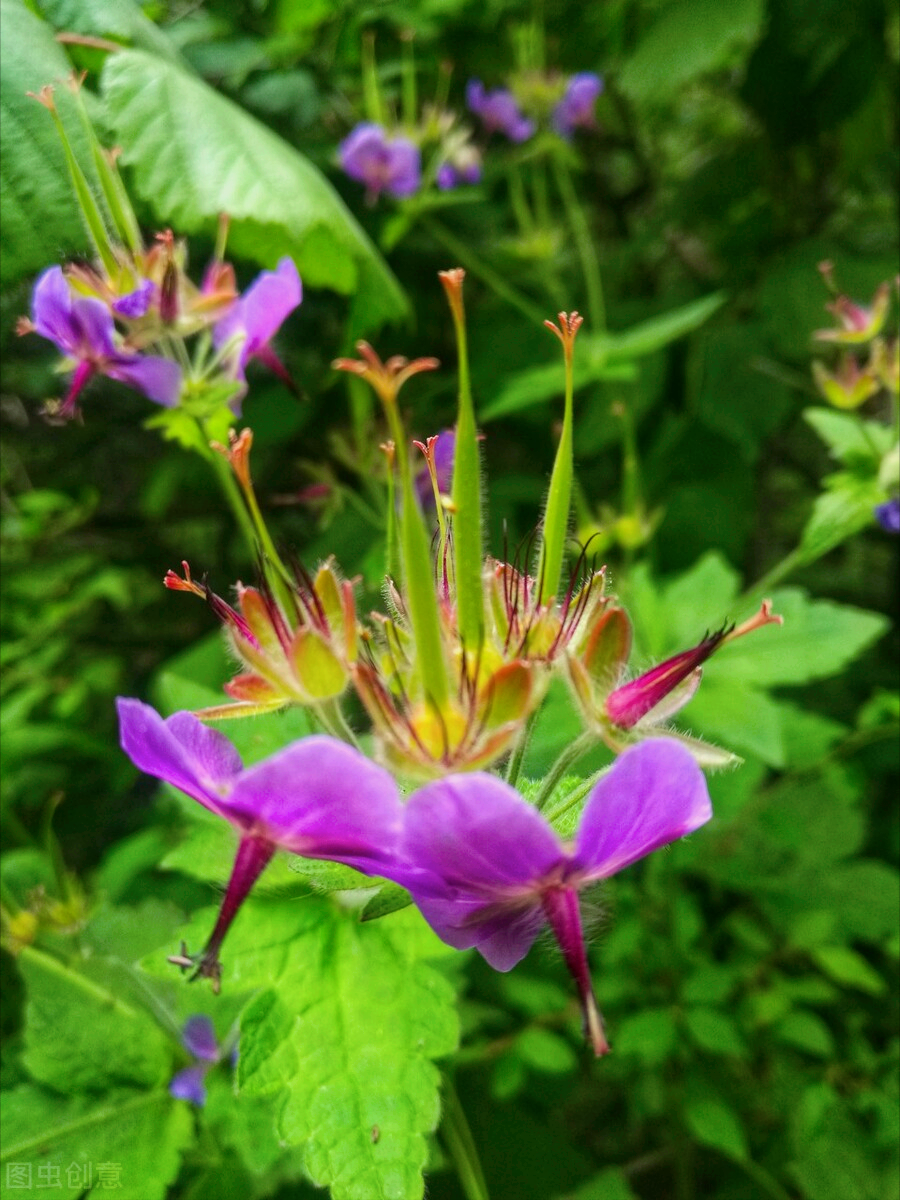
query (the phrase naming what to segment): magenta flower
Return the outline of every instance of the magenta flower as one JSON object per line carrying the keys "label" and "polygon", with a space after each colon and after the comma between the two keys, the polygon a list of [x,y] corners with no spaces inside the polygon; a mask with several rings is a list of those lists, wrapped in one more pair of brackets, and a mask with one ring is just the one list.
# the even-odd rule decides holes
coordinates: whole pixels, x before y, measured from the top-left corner
{"label": "magenta flower", "polygon": [[592,128],[595,124],[595,104],[604,87],[601,77],[591,72],[581,72],[571,77],[568,82],[565,94],[554,109],[551,120],[554,128],[562,137],[569,138],[577,127]]}
{"label": "magenta flower", "polygon": [[77,412],[77,400],[84,387],[94,375],[104,375],[129,385],[160,405],[171,407],[178,403],[183,375],[177,364],[163,357],[143,355],[124,348],[117,340],[113,317],[106,305],[97,298],[74,293],[61,268],[54,265],[37,279],[32,296],[32,327],[35,332],[54,342],[61,352],[76,363],[73,380],[58,415],[72,418]]}
{"label": "magenta flower", "polygon": [[563,843],[541,814],[508,785],[490,775],[478,773],[448,777],[424,787],[412,797],[405,811],[401,863],[390,875],[409,890],[425,918],[441,939],[459,949],[475,947],[496,970],[508,971],[524,957],[545,922],[550,925],[578,987],[587,1035],[598,1056],[608,1048],[591,984],[581,926],[578,893],[582,887],[611,876],[656,849],[690,833],[710,819],[712,812],[703,774],[688,751],[671,739],[652,739],[625,751],[597,784],[586,802],[574,846]]}
{"label": "magenta flower", "polygon": [[182,1044],[195,1061],[192,1065],[177,1072],[170,1082],[169,1091],[174,1098],[188,1101],[199,1107],[205,1105],[206,1097],[205,1077],[210,1068],[219,1061],[221,1052],[210,1017],[203,1015],[194,1015],[186,1021],[182,1031]]}
{"label": "magenta flower", "polygon": [[365,185],[367,200],[373,204],[383,190],[398,199],[413,195],[420,187],[421,179],[420,152],[415,143],[403,136],[389,137],[380,125],[373,123],[362,123],[357,125],[339,147],[341,167],[349,177]]}
{"label": "magenta flower", "polygon": [[524,142],[534,134],[535,123],[523,115],[512,93],[504,88],[486,91],[481,81],[475,79],[468,82],[466,89],[466,101],[468,109],[479,116],[487,131],[503,133],[509,140],[518,143]]}
{"label": "magenta flower", "polygon": [[241,836],[235,862],[215,928],[203,952],[192,958],[183,953],[171,961],[196,968],[193,978],[209,977],[217,989],[221,970],[217,954],[233,920],[257,879],[279,847],[299,855],[345,863],[367,874],[380,875],[395,862],[402,810],[393,778],[348,745],[326,736],[313,736],[299,740],[254,766],[245,769],[235,749],[222,734],[203,725],[192,713],[180,712],[164,720],[153,708],[133,699],[117,699],[122,747],[138,768],[174,786],[235,826]]}
{"label": "magenta flower", "polygon": [[296,266],[291,258],[283,257],[275,270],[262,272],[222,319],[217,322],[213,331],[213,343],[219,349],[231,343],[234,347],[230,362],[230,369],[235,379],[242,384],[242,390],[232,404],[238,404],[246,391],[245,369],[250,357],[258,358],[290,387],[294,386],[286,370],[270,346],[270,342],[288,315],[298,307],[302,299],[302,285]]}

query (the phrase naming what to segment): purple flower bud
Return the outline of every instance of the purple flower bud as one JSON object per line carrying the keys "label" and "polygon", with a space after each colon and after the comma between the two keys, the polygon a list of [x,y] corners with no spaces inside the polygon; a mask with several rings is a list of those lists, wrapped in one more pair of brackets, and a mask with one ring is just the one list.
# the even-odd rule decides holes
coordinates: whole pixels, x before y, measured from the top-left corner
{"label": "purple flower bud", "polygon": [[446,777],[421,789],[409,801],[404,816],[402,859],[389,875],[408,889],[425,918],[442,940],[459,949],[474,947],[499,971],[508,971],[525,956],[545,922],[551,926],[579,990],[587,1035],[598,1056],[608,1049],[590,981],[578,906],[578,890],[596,881],[610,877],[651,852],[699,828],[713,814],[704,778],[689,751],[671,739],[652,739],[625,751],[595,786],[585,806],[574,845],[563,843],[541,814],[508,785],[490,775],[477,773]]}
{"label": "purple flower bud", "polygon": [[398,199],[409,196],[419,189],[421,181],[420,152],[415,143],[403,136],[389,138],[382,127],[373,123],[363,123],[357,125],[338,148],[342,168],[349,177],[365,185],[369,202],[374,202],[383,190]]}
{"label": "purple flower bud", "polygon": [[591,128],[595,126],[595,116],[594,112],[596,101],[603,89],[603,82],[600,76],[590,72],[582,72],[571,77],[563,97],[555,107],[551,118],[554,129],[563,137],[570,138],[576,127]]}
{"label": "purple flower bud", "polygon": [[76,362],[76,369],[70,389],[60,411],[61,416],[73,416],[77,410],[78,395],[90,378],[97,374],[102,374],[131,386],[158,404],[170,407],[178,402],[182,379],[181,370],[176,363],[161,357],[144,355],[119,347],[112,315],[104,303],[93,297],[78,295],[72,291],[60,267],[54,266],[43,273],[36,282],[32,298],[32,323],[34,331],[55,343],[62,353]]}
{"label": "purple flower bud", "polygon": [[512,93],[504,88],[486,92],[481,80],[469,80],[466,89],[466,101],[468,109],[479,116],[488,132],[501,132],[510,140],[517,143],[523,142],[530,138],[535,131],[535,123],[523,115]]}
{"label": "purple flower bud", "polygon": [[895,497],[874,508],[874,514],[878,522],[885,531],[895,534],[900,534],[900,497]]}
{"label": "purple flower bud", "polygon": [[116,315],[126,319],[137,319],[146,315],[154,298],[156,288],[154,283],[149,279],[143,281],[136,290],[121,296],[113,302],[112,307],[113,311]]}

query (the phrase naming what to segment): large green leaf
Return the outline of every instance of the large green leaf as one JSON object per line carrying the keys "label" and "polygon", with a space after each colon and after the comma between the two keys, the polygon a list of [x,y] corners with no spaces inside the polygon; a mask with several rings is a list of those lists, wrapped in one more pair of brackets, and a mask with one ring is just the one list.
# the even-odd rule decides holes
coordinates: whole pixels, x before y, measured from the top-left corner
{"label": "large green leaf", "polygon": [[27,986],[25,1065],[34,1078],[61,1091],[94,1090],[125,1084],[155,1085],[164,1082],[172,1060],[171,1045],[148,1013],[133,1007],[100,985],[48,955],[28,947],[19,956],[19,967]]}
{"label": "large green leaf", "polygon": [[37,6],[45,18],[58,30],[83,35],[117,40],[174,60],[180,57],[175,47],[164,34],[142,11],[134,0],[37,0]]}
{"label": "large green leaf", "polygon": [[634,54],[622,69],[617,81],[626,94],[639,101],[659,101],[667,99],[686,83],[712,71],[730,68],[738,63],[761,34],[765,18],[765,6],[761,0],[731,0],[726,5],[717,0],[676,0],[664,7],[658,19],[642,37]]}
{"label": "large green leaf", "polygon": [[9,1188],[10,1179],[31,1179],[27,1194],[51,1195],[59,1200],[79,1200],[90,1187],[112,1191],[119,1200],[164,1200],[179,1170],[182,1153],[193,1138],[193,1122],[189,1105],[172,1099],[166,1090],[110,1092],[100,1096],[63,1096],[25,1084],[0,1095],[4,1129],[3,1152],[5,1194],[19,1194],[16,1184]]}
{"label": "large green leaf", "polygon": [[[724,303],[725,293],[717,292],[666,313],[649,319],[623,331],[598,334],[581,334],[577,341],[574,359],[574,384],[576,389],[601,380],[630,380],[635,378],[634,361],[664,347],[701,325]],[[533,406],[563,393],[563,370],[561,360],[550,365],[531,368],[512,376],[491,403],[478,413],[479,420],[485,422]]]}
{"label": "large green leaf", "polygon": [[[458,1034],[453,988],[425,959],[448,952],[411,908],[376,922],[359,923],[355,915],[328,901],[312,899],[301,902],[247,902],[223,950],[223,991],[261,989],[242,1017],[238,1075],[242,1094],[274,1094],[280,1107],[280,1133],[286,1144],[303,1145],[306,1169],[317,1184],[330,1187],[333,1200],[369,1200],[373,1197],[416,1200],[423,1195],[422,1170],[426,1160],[425,1135],[436,1127],[439,1114],[439,1073],[431,1060],[454,1050]],[[189,945],[199,944],[211,926],[212,914],[207,911],[184,933]]]}
{"label": "large green leaf", "polygon": [[[91,242],[79,215],[62,148],[48,111],[25,93],[39,91],[42,86],[65,79],[72,67],[60,45],[54,41],[53,30],[17,0],[0,0],[0,117],[3,129],[3,152],[0,187],[0,284],[5,289],[64,255],[87,252]],[[84,169],[88,168],[90,154],[74,113],[73,100],[65,87],[56,87],[56,101]]]}
{"label": "large green leaf", "polygon": [[229,244],[233,252],[271,267],[281,255],[292,255],[306,284],[355,295],[351,315],[351,335],[406,315],[409,307],[399,284],[346,207],[318,170],[280,137],[200,80],[171,63],[138,51],[127,51],[109,56],[101,76],[108,118],[123,149],[122,161],[131,168],[136,190],[152,207],[157,217],[186,233],[212,229],[219,213],[231,215]]}

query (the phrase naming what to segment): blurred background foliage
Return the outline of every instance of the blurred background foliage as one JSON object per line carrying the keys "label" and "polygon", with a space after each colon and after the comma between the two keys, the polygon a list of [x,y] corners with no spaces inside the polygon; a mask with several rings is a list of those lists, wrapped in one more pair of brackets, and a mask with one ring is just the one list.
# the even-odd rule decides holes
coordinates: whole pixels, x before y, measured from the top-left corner
{"label": "blurred background foliage", "polygon": [[[577,398],[576,463],[586,529],[635,482],[623,468],[621,412],[633,425],[643,503],[660,520],[646,545],[611,540],[604,554],[634,617],[644,663],[674,651],[737,611],[738,600],[797,546],[833,459],[802,413],[819,402],[810,375],[813,331],[827,323],[819,261],[834,261],[841,289],[863,302],[897,270],[898,11],[884,0],[727,0],[607,0],[602,4],[512,0],[279,0],[131,5],[125,0],[3,0],[3,109],[19,120],[22,92],[85,67],[98,121],[126,147],[125,168],[145,226],[191,233],[194,263],[210,256],[216,213],[209,128],[219,126],[239,165],[258,121],[332,182],[336,225],[318,241],[300,227],[296,197],[273,188],[266,208],[241,214],[233,244],[245,280],[295,245],[307,292],[277,341],[302,400],[258,372],[243,411],[254,432],[254,473],[275,534],[310,564],[330,552],[376,596],[382,556],[367,508],[383,435],[329,367],[362,331],[380,352],[455,358],[436,272],[453,264],[455,238],[544,315],[587,304],[563,219],[538,242],[517,237],[497,145],[488,145],[483,184],[433,211],[364,204],[360,189],[336,169],[335,146],[358,118],[363,46],[374,33],[383,88],[396,95],[410,32],[423,92],[452,63],[450,101],[460,109],[467,78],[500,86],[538,27],[553,67],[604,75],[596,129],[579,136],[571,159],[602,273],[610,332],[651,328],[620,372],[589,380]],[[712,662],[687,722],[746,757],[742,769],[710,779],[717,820],[707,830],[615,880],[599,903],[594,973],[616,1052],[598,1065],[586,1061],[562,964],[539,948],[514,974],[499,976],[472,954],[445,968],[462,995],[462,1047],[450,1064],[443,1127],[431,1144],[428,1189],[434,1200],[479,1195],[458,1181],[463,1111],[493,1200],[752,1200],[893,1200],[898,1190],[898,903],[896,542],[873,524],[795,571],[775,598],[788,623],[765,647],[740,643]],[[20,215],[3,229],[2,544],[4,898],[20,920],[11,935],[106,963],[104,985],[130,996],[134,960],[164,940],[225,875],[176,850],[189,818],[136,776],[117,748],[112,697],[147,694],[167,676],[217,688],[227,671],[207,610],[161,588],[162,574],[185,558],[220,592],[253,572],[204,463],[147,426],[144,401],[107,380],[93,385],[82,424],[50,428],[36,413],[56,387],[45,345],[13,335],[37,270],[86,249],[50,132],[36,116],[29,170],[11,152],[3,173]],[[490,491],[490,549],[517,544],[534,525],[552,462],[559,382],[542,391],[534,370],[554,361],[554,346],[507,298],[470,273],[467,289],[473,380]],[[142,1165],[146,1197],[306,1196],[302,1154],[278,1147],[262,1106],[251,1137],[236,1122],[222,1065],[197,1116],[176,1105],[145,1128],[159,1161]],[[91,1019],[82,990],[64,1007],[32,963],[4,952],[6,1088],[33,1080],[89,1110],[93,1094],[158,1080],[178,1061],[177,1023],[209,999],[172,988],[141,1012],[158,1037],[158,1008],[170,1005],[161,1064],[75,1076],[41,1061],[39,1030],[66,1032]],[[158,143],[132,93],[162,69],[188,71],[197,104],[185,124],[206,138],[178,174],[153,185]],[[422,378],[407,405],[415,437],[445,428],[455,408],[453,370]],[[575,726],[562,692],[536,733],[527,769],[538,776]],[[99,1124],[97,1158],[135,1154]],[[42,78],[28,77],[27,38],[46,46]],[[674,335],[654,338],[652,321],[685,313]],[[35,1099],[24,1128],[54,1125]],[[92,38],[134,48],[119,62]]]}

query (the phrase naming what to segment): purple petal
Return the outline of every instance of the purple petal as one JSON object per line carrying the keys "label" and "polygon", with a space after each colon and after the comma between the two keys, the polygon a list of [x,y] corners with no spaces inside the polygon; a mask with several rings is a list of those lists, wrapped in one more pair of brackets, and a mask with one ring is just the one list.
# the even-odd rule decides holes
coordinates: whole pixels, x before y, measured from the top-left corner
{"label": "purple petal", "polygon": [[178,1072],[169,1083],[169,1092],[174,1098],[188,1101],[198,1106],[204,1106],[207,1096],[205,1085],[205,1074],[206,1068],[201,1066],[193,1066]]}
{"label": "purple petal", "polygon": [[474,899],[484,902],[518,901],[555,866],[565,859],[563,848],[545,819],[510,786],[488,774],[474,773],[441,779],[420,789],[407,804],[404,821],[404,851],[408,862],[441,882],[435,894],[467,903]]}
{"label": "purple petal", "polygon": [[187,1019],[182,1030],[182,1042],[185,1048],[193,1057],[211,1062],[217,1062],[219,1055],[219,1048],[211,1019],[205,1015],[196,1015]]}
{"label": "purple petal", "polygon": [[176,406],[180,397],[182,382],[182,370],[174,361],[158,356],[146,356],[116,352],[102,368],[104,374],[141,392],[156,403],[168,407]]}
{"label": "purple petal", "polygon": [[241,770],[241,760],[231,743],[221,734],[204,726],[192,713],[180,712],[165,720],[151,707],[133,699],[117,698],[121,746],[139,769],[171,784],[214,812],[230,819],[226,798]]}
{"label": "purple petal", "polygon": [[112,305],[113,312],[118,316],[128,319],[136,319],[145,315],[151,304],[156,288],[155,284],[150,280],[144,280],[135,290],[119,297]]}
{"label": "purple petal", "polygon": [[[475,945],[487,962],[496,970],[503,972],[509,971],[525,957],[544,924],[544,916],[538,902],[534,906],[515,914],[508,914],[502,922],[497,921],[495,931],[481,937]],[[491,926],[491,922],[485,922],[479,927],[483,936]],[[432,925],[439,936],[443,937],[436,926]]]}
{"label": "purple petal", "polygon": [[113,318],[104,303],[94,297],[78,296],[73,293],[60,267],[56,266],[45,271],[36,282],[32,298],[32,319],[36,332],[53,341],[66,354],[77,358],[98,360],[115,353]]}
{"label": "purple petal", "polygon": [[293,259],[283,257],[275,270],[262,272],[227,314],[216,324],[213,334],[214,345],[218,348],[235,336],[244,335],[237,362],[238,379],[243,377],[243,369],[250,357],[259,353],[276,333],[287,316],[302,302],[302,284]]}
{"label": "purple petal", "polygon": [[885,531],[895,534],[900,533],[900,498],[896,497],[876,507],[874,513],[877,521]]}
{"label": "purple petal", "polygon": [[224,807],[231,819],[242,827],[261,827],[272,842],[303,856],[341,861],[367,873],[379,873],[396,859],[403,812],[393,777],[357,751],[333,738],[316,734],[296,742],[242,773]]}
{"label": "purple petal", "polygon": [[584,881],[609,877],[656,849],[692,832],[711,818],[712,811],[704,776],[689,751],[672,739],[651,739],[625,751],[594,788],[587,802],[577,835],[574,871]]}

